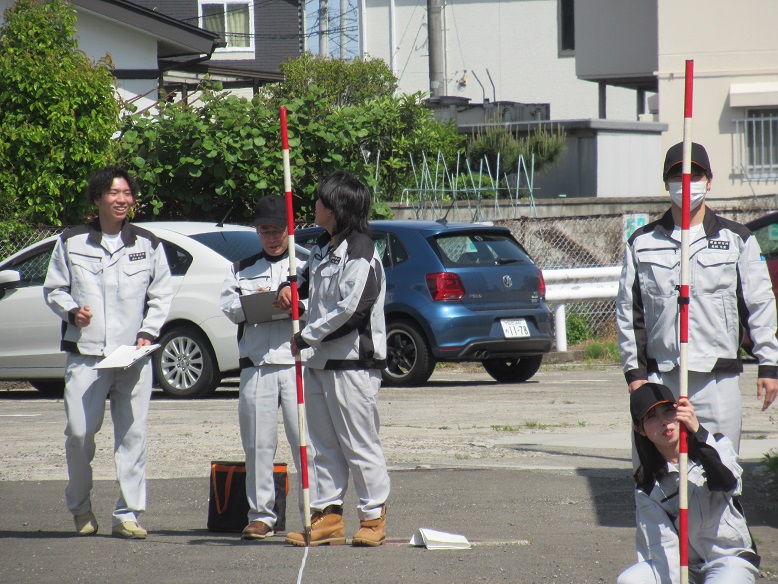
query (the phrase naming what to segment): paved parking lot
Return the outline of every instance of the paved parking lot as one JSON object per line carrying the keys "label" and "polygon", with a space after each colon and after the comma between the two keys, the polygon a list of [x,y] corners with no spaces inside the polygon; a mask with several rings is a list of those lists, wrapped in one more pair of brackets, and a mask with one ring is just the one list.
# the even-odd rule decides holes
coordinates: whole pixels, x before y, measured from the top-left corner
{"label": "paved parking lot", "polygon": [[[344,547],[310,549],[301,582],[466,582],[562,583],[613,582],[619,571],[634,561],[634,529],[626,388],[617,367],[556,366],[544,368],[529,384],[501,386],[475,368],[438,370],[425,388],[381,389],[382,438],[391,470],[393,490],[389,503],[389,544],[375,550]],[[62,502],[66,475],[63,448],[64,415],[61,401],[44,399],[29,390],[0,391],[0,582],[121,581],[206,582],[249,580],[264,582],[297,582],[305,550],[284,546],[281,536],[260,544],[242,542],[235,536],[207,532],[208,464],[213,459],[243,459],[237,432],[237,387],[230,381],[211,400],[177,402],[155,395],[151,410],[148,509],[142,521],[151,534],[144,542],[118,541],[106,536],[116,492],[113,473],[110,416],[106,417],[95,461],[96,486],[93,504],[101,525],[99,537],[83,539],[72,536],[72,521]],[[775,412],[761,413],[753,393],[756,367],[748,365],[744,380],[744,443],[746,478],[745,506],[764,561],[764,575],[769,581],[778,565],[778,506],[774,489],[758,460],[778,441]],[[407,542],[419,526],[464,534],[474,545],[468,551],[431,551],[407,546]],[[301,525],[295,513],[296,481],[293,476],[288,511],[290,529]],[[358,528],[353,500],[346,510],[347,537]],[[281,447],[277,460],[289,460],[287,447]]]}

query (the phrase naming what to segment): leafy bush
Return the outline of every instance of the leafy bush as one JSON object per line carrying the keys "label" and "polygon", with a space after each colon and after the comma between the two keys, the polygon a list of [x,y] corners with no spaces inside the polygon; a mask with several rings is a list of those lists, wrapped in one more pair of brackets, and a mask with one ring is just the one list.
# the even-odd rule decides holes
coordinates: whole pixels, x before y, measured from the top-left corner
{"label": "leafy bush", "polygon": [[304,98],[312,85],[321,89],[328,105],[334,107],[361,105],[373,100],[392,97],[399,81],[384,60],[376,58],[356,59],[352,61],[346,61],[327,56],[315,55],[306,51],[301,56],[282,62],[279,67],[284,74],[284,82],[270,85],[267,90],[270,100],[271,107],[277,108],[295,99]]}
{"label": "leafy bush", "polygon": [[544,128],[536,129],[525,138],[521,138],[518,142],[519,146],[519,153],[524,159],[528,166],[534,154],[534,168],[535,172],[541,174],[547,171],[559,158],[566,148],[565,141],[566,139],[564,130],[558,127],[549,131]]}
{"label": "leafy bush", "polygon": [[468,161],[472,170],[477,171],[484,162],[487,167],[483,169],[494,177],[515,171],[517,163],[521,150],[519,143],[511,132],[503,126],[497,125],[486,126],[483,130],[479,129],[475,136],[468,146]]}
{"label": "leafy bush", "polygon": [[[278,109],[260,95],[249,101],[224,92],[217,86],[204,87],[198,107],[161,100],[156,111],[150,110],[128,117],[119,144],[119,158],[137,174],[143,190],[141,216],[154,215],[165,218],[214,220],[228,215],[232,221],[249,220],[255,199],[271,192],[282,193],[284,186]],[[440,148],[455,152],[464,139],[449,127],[438,124],[423,103],[420,94],[375,100],[365,104],[345,107],[332,107],[323,89],[311,85],[305,94],[286,103],[293,194],[297,197],[296,209],[300,219],[312,216],[317,184],[322,176],[335,170],[349,170],[381,196],[377,202],[393,200],[409,182],[411,156],[421,158],[422,152]],[[376,214],[386,214],[386,209],[376,205]]]}
{"label": "leafy bush", "polygon": [[592,338],[593,334],[585,317],[575,312],[569,312],[566,318],[566,328],[568,343],[574,345],[582,342],[588,339]]}

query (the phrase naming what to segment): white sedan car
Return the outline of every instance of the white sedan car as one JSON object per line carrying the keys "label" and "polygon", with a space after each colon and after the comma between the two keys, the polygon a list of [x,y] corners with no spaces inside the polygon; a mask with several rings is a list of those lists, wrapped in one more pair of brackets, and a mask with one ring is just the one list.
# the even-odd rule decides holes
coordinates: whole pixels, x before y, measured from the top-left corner
{"label": "white sedan car", "polygon": [[[237,327],[222,314],[219,305],[221,287],[229,265],[259,252],[261,248],[256,231],[250,227],[193,222],[154,222],[136,224],[149,230],[162,240],[170,266],[174,296],[169,315],[158,340],[161,348],[152,353],[156,384],[168,395],[184,398],[204,397],[214,391],[223,376],[238,371]],[[26,380],[41,392],[61,395],[64,387],[65,353],[59,351],[62,321],[45,305],[42,288],[51,255],[58,236],[52,236],[28,247],[0,262],[0,380]],[[307,251],[298,246],[298,257],[302,262],[307,256]]]}

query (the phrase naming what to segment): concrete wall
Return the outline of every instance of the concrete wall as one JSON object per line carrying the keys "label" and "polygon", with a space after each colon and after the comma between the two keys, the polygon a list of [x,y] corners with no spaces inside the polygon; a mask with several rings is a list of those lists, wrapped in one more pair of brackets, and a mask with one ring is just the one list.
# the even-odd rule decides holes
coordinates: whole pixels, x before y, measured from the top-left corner
{"label": "concrete wall", "polygon": [[[558,0],[452,0],[445,3],[443,14],[445,34],[445,94],[470,98],[474,102],[482,102],[483,98],[528,103],[550,103],[551,120],[598,117],[598,88],[596,83],[580,80],[576,77],[575,60],[572,56],[560,57],[558,46]],[[429,91],[428,53],[426,19],[426,0],[395,0],[395,73],[400,78],[399,90],[404,93]],[[366,0],[366,53],[391,63],[389,0]],[[607,91],[607,119],[636,120],[636,99],[634,91],[611,87]],[[491,75],[496,91],[492,90],[487,70]],[[479,85],[473,73],[477,76],[484,88]]]}
{"label": "concrete wall", "polygon": [[[536,200],[533,206],[529,200],[522,200],[515,208],[506,202],[501,202],[495,210],[494,202],[487,202],[479,209],[479,216],[485,221],[492,221],[531,217],[546,218],[563,218],[608,216],[641,213],[646,213],[653,217],[660,215],[670,208],[670,195],[655,197],[626,197],[611,199],[589,198],[546,200]],[[751,197],[746,204],[742,198],[723,198],[706,200],[706,204],[719,213],[737,210],[745,215],[749,215],[749,219],[734,218],[745,222],[751,219],[750,215],[760,216],[778,208],[778,202],[774,196]],[[443,212],[449,211],[446,216],[448,221],[472,221],[473,207],[465,202],[459,202],[449,210],[444,205]],[[411,206],[389,203],[394,212],[394,219],[436,219],[428,213],[420,218],[418,210]]]}

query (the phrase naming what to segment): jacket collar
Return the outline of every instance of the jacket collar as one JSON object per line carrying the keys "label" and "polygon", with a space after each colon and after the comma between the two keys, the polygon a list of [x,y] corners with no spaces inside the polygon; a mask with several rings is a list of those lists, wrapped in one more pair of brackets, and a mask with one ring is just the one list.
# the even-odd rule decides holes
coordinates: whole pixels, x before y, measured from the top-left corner
{"label": "jacket collar", "polygon": [[[95,218],[88,226],[88,240],[95,245],[101,245],[102,239],[102,233],[99,218]],[[135,231],[130,223],[124,221],[120,232],[122,241],[126,247],[132,245],[136,239]]]}
{"label": "jacket collar", "polygon": [[[717,237],[723,226],[723,225],[718,215],[710,208],[706,206],[705,214],[702,225],[705,234],[707,238]],[[672,211],[669,208],[657,222],[657,229],[667,237],[671,237],[675,227]]]}

